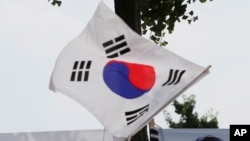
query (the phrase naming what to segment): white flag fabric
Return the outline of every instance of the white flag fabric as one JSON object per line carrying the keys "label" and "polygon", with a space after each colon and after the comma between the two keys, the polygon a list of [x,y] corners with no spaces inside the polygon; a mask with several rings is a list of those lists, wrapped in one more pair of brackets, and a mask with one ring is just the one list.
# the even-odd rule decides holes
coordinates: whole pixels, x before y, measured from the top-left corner
{"label": "white flag fabric", "polygon": [[70,42],[63,50],[60,54],[56,62],[51,78],[50,89],[64,94],[73,99],[88,109],[104,126],[111,134],[117,137],[129,137],[134,134],[140,129],[153,117],[187,88],[208,72],[208,68],[205,68],[188,61],[140,36],[133,31],[111,10],[101,1],[94,15],[82,33]]}

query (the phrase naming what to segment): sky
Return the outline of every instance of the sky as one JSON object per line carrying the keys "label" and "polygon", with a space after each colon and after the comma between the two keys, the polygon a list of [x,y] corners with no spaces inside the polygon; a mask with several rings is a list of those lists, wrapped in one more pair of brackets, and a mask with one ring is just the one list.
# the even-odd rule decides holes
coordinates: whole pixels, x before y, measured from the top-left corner
{"label": "sky", "polygon": [[[66,44],[81,33],[93,14],[100,0],[78,0],[70,1],[64,0],[61,7],[54,7],[45,0],[36,1],[32,0],[0,0],[0,100],[0,133],[7,132],[55,131],[68,130],[103,129],[103,127],[84,107],[67,97],[59,93],[54,93],[48,89],[50,77],[56,60],[59,54]],[[219,128],[229,128],[229,124],[250,124],[250,93],[249,89],[250,69],[249,43],[250,31],[250,0],[244,0],[238,1],[232,0],[216,0],[203,4],[197,3],[191,7],[200,19],[191,25],[185,22],[178,23],[173,34],[167,35],[166,39],[170,44],[165,48],[193,62],[202,66],[212,65],[210,72],[205,78],[182,94],[184,95],[196,94],[196,105],[195,110],[201,116],[205,114],[208,110],[212,108],[214,112],[218,112]],[[161,111],[155,118],[155,123],[164,128],[168,128]],[[178,117],[174,115],[173,106],[169,105],[165,109],[170,112],[174,119],[178,121]],[[103,0],[112,10],[113,8],[113,0]],[[182,95],[177,99],[182,101]]]}

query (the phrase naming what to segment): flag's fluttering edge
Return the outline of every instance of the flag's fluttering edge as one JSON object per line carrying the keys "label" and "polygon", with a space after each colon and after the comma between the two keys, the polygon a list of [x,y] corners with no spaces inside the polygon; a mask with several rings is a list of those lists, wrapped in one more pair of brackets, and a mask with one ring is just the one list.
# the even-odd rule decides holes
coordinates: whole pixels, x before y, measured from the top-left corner
{"label": "flag's fluttering edge", "polygon": [[101,1],[94,15],[82,33],[69,43],[62,51],[57,60],[51,77],[50,88],[51,90],[60,92],[73,99],[88,109],[104,126],[113,135],[119,137],[128,137],[134,134],[140,129],[153,117],[181,93],[208,72],[208,68],[205,68],[188,61],[140,36],[133,31],[111,10]]}

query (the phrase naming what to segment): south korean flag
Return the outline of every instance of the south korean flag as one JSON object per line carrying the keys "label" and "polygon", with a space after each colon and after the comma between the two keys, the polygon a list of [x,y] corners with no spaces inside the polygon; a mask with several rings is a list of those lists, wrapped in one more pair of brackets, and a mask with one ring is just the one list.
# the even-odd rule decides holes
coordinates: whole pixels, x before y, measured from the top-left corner
{"label": "south korean flag", "polygon": [[140,36],[133,31],[111,10],[101,1],[94,15],[80,35],[74,39],[63,49],[56,62],[51,78],[50,89],[64,94],[78,102],[90,111],[111,134],[117,137],[129,137],[133,135],[143,127],[151,119],[160,111],[185,90],[208,72],[208,68],[205,68],[186,60],[164,48],[158,46],[146,39]]}

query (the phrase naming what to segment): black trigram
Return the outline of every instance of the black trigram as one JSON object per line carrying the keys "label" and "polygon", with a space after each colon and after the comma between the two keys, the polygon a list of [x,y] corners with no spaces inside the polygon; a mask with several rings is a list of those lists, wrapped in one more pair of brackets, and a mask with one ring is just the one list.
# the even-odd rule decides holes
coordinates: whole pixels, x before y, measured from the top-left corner
{"label": "black trigram", "polygon": [[170,69],[170,71],[168,79],[163,85],[162,83],[162,86],[169,85],[175,84],[173,85],[175,85],[179,83],[183,75],[186,71],[187,70],[181,70],[183,71]]}
{"label": "black trigram", "polygon": [[127,125],[128,125],[134,122],[139,118],[142,116],[143,116],[144,113],[148,112],[149,106],[149,104],[141,108],[131,111],[125,112],[126,119],[127,121]]}
{"label": "black trigram", "polygon": [[127,42],[125,41],[125,37],[126,36],[122,35],[118,37],[117,36],[114,40],[110,40],[108,41],[103,43],[103,46],[105,50],[105,52],[107,56],[107,58],[114,58],[124,54],[130,52],[130,48],[127,46]]}
{"label": "black trigram", "polygon": [[73,70],[71,74],[70,81],[88,81],[89,75],[89,71],[92,61],[75,61],[73,66]]}

